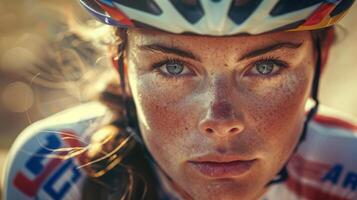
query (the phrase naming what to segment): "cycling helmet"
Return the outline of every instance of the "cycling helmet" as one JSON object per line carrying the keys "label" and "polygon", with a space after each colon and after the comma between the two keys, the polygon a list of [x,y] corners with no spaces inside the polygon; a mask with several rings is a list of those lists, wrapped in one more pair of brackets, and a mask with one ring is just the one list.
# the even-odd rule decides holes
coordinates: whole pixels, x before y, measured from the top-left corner
{"label": "cycling helmet", "polygon": [[120,27],[147,26],[173,33],[191,33],[205,35],[221,36],[239,34],[257,34],[275,31],[292,31],[320,29],[326,27],[336,24],[347,12],[355,0],[246,0],[159,0],[80,0],[80,3],[92,14],[103,23]]}

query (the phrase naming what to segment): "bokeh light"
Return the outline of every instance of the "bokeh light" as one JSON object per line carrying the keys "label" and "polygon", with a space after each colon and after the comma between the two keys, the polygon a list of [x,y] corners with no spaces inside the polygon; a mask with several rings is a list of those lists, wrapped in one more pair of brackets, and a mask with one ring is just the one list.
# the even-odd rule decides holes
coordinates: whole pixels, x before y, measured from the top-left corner
{"label": "bokeh light", "polygon": [[8,109],[13,112],[25,112],[29,110],[34,103],[34,94],[30,86],[27,84],[23,82],[15,82],[8,85],[7,85],[2,93],[2,99],[4,107]]}

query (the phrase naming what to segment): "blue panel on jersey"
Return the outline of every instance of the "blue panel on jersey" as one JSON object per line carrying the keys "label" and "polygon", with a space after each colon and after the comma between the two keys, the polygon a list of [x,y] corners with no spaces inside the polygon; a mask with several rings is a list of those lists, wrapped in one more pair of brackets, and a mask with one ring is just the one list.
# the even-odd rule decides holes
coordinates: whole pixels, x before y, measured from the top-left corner
{"label": "blue panel on jersey", "polygon": [[38,140],[39,144],[37,145],[41,147],[41,148],[33,154],[33,156],[26,162],[25,167],[35,175],[37,175],[43,170],[44,166],[42,162],[43,162],[43,160],[47,158],[46,156],[54,151],[52,150],[60,147],[61,146],[61,142],[57,136],[53,134],[52,135],[48,135],[46,138],[46,143],[41,140]]}
{"label": "blue panel on jersey", "polygon": [[353,172],[348,172],[345,179],[343,183],[343,187],[346,188],[348,188],[352,190],[353,191],[357,191],[357,173]]}
{"label": "blue panel on jersey", "polygon": [[335,185],[337,184],[339,180],[343,170],[343,165],[339,164],[334,165],[327,173],[326,173],[322,179],[322,182],[330,182]]}
{"label": "blue panel on jersey", "polygon": [[[52,176],[45,184],[43,188],[54,200],[62,200],[65,195],[71,188],[79,179],[81,174],[77,167],[73,164],[73,160],[71,159],[70,159],[55,172]],[[68,173],[69,170],[72,174],[71,179],[67,180],[58,190],[54,189],[59,187],[55,187],[55,186],[57,182],[61,177],[66,176],[65,173]]]}

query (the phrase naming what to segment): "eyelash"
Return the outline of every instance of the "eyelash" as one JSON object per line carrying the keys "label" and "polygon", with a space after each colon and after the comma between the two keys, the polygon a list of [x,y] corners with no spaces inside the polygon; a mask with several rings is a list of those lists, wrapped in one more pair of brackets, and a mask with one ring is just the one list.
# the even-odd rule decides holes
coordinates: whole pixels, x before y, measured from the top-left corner
{"label": "eyelash", "polygon": [[249,75],[247,76],[258,76],[266,78],[272,77],[276,75],[279,75],[280,72],[286,68],[290,67],[288,66],[290,65],[286,62],[282,60],[278,57],[268,56],[269,57],[264,57],[260,58],[256,61],[254,61],[250,64],[249,65],[248,69],[242,74],[244,74],[249,73],[253,68],[257,66],[257,64],[265,63],[267,62],[271,62],[275,65],[279,67],[278,71],[273,74],[265,75],[261,74],[261,75],[250,74],[252,75],[247,74]]}
{"label": "eyelash", "polygon": [[154,64],[153,63],[153,68],[157,68],[160,67],[165,64],[171,63],[180,64],[184,64],[183,61],[179,60],[180,59],[171,58],[167,58],[163,60]]}
{"label": "eyelash", "polygon": [[[287,62],[283,61],[278,57],[274,57],[270,56],[268,57],[263,57],[255,61],[248,65],[249,66],[247,70],[243,73],[244,75],[248,73],[248,76],[258,76],[266,78],[272,77],[279,74],[284,68],[288,68],[289,64]],[[189,68],[187,63],[179,59],[173,58],[169,58],[169,57],[159,62],[153,64],[152,67],[156,73],[157,73],[165,78],[170,79],[176,79],[181,78],[186,75],[170,75],[161,71],[159,68],[166,64],[178,64],[183,65],[188,68],[188,70],[192,72],[193,73],[195,73]],[[278,71],[276,73],[269,75],[262,75],[264,74],[259,75],[253,74],[249,75],[249,73],[257,64],[261,63],[265,63],[266,62],[271,62],[275,65],[279,67]]]}
{"label": "eyelash", "polygon": [[152,66],[155,72],[164,77],[165,78],[172,79],[176,79],[181,78],[186,75],[170,75],[163,72],[159,69],[161,67],[166,64],[177,64],[184,65],[182,66],[189,68],[187,69],[193,73],[191,69],[186,66],[190,65],[179,59],[173,58],[169,58],[169,57],[164,60],[153,64]]}

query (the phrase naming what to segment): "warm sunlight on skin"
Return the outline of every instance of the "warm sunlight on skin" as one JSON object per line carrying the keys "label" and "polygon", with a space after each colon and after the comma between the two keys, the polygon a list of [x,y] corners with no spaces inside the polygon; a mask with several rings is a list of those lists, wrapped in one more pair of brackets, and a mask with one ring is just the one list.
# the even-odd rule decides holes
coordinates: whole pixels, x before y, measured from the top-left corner
{"label": "warm sunlight on skin", "polygon": [[[167,175],[186,193],[194,199],[257,199],[264,191],[264,186],[275,176],[291,154],[301,133],[304,119],[304,105],[309,96],[315,62],[313,45],[310,32],[288,32],[274,33],[256,36],[212,37],[168,34],[163,32],[133,29],[128,31],[128,50],[126,56],[130,86],[136,104],[142,135],[149,150]],[[235,163],[231,167],[229,163]]]}

